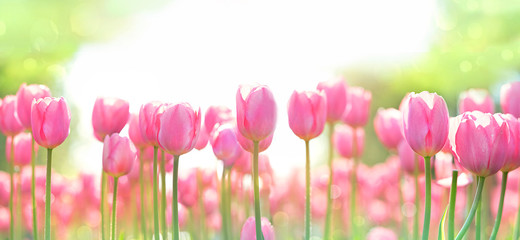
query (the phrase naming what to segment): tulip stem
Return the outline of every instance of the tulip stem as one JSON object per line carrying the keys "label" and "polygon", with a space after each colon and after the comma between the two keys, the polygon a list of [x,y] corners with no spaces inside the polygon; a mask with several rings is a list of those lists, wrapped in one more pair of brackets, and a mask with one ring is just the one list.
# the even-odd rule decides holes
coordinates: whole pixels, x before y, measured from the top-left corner
{"label": "tulip stem", "polygon": [[14,181],[13,177],[14,167],[14,136],[11,136],[11,145],[10,156],[11,160],[9,164],[10,184],[10,199],[9,203],[10,217],[10,239],[14,239],[14,214],[13,210],[14,200]]}
{"label": "tulip stem", "polygon": [[355,221],[356,215],[356,197],[357,189],[356,191],[357,185],[357,167],[358,163],[357,154],[358,156],[357,149],[358,149],[357,144],[357,128],[354,128],[353,133],[353,144],[352,148],[353,158],[353,165],[351,174],[350,185],[351,183],[350,215],[351,232],[352,238],[350,239],[357,239],[356,230],[357,226]]}
{"label": "tulip stem", "polygon": [[32,131],[31,133],[31,141],[32,139],[31,146],[31,192],[32,206],[33,226],[33,239],[36,240],[38,239],[38,232],[37,217],[37,213],[35,195],[35,150],[34,152],[35,141],[33,137],[32,136]]}
{"label": "tulip stem", "polygon": [[46,180],[46,195],[45,206],[46,204],[45,213],[45,240],[50,240],[51,238],[51,218],[50,214],[51,210],[51,177],[52,155],[52,150],[54,149],[49,148],[47,152],[47,159]]}
{"label": "tulip stem", "polygon": [[[517,240],[519,238],[520,230],[520,207],[518,207],[518,211],[517,213],[516,220],[513,232],[513,236],[512,240]],[[519,187],[518,192],[520,192],[520,184],[518,184]],[[520,202],[520,193],[519,196],[518,202]]]}
{"label": "tulip stem", "polygon": [[261,227],[261,214],[260,210],[259,189],[259,178],[258,169],[259,147],[259,142],[257,141],[253,141],[254,148],[253,155],[253,171],[254,191],[255,213],[256,236],[256,240],[264,240],[264,239]]}
{"label": "tulip stem", "polygon": [[475,231],[476,232],[475,237],[476,240],[480,240],[481,238],[481,217],[482,213],[481,206],[482,202],[481,200],[478,204],[476,212],[476,216]]}
{"label": "tulip stem", "polygon": [[204,200],[204,197],[203,192],[204,194],[203,187],[201,177],[201,172],[199,171],[197,171],[197,182],[199,194],[198,202],[200,211],[200,220],[201,236],[201,240],[206,240],[206,231],[205,222],[206,224],[205,215],[205,208],[203,200]]}
{"label": "tulip stem", "polygon": [[139,167],[140,167],[139,171],[140,191],[141,211],[141,215],[140,219],[142,235],[144,240],[146,240],[147,239],[146,222],[145,208],[145,204],[144,195],[145,197],[144,188],[144,169],[143,156],[142,158],[143,152],[143,148],[141,148],[139,152]]}
{"label": "tulip stem", "polygon": [[330,238],[331,225],[332,203],[332,192],[333,170],[332,166],[333,160],[333,146],[332,137],[334,130],[334,123],[328,123],[329,133],[328,139],[329,141],[329,154],[328,158],[329,172],[329,180],[327,188],[327,205],[325,223],[324,236],[324,240],[329,240]]}
{"label": "tulip stem", "polygon": [[158,147],[154,145],[154,150],[153,171],[153,198],[154,218],[154,238],[155,240],[159,240],[161,239],[159,231],[159,225],[158,204],[158,194],[157,163]]}
{"label": "tulip stem", "polygon": [[416,210],[414,215],[413,232],[413,238],[411,239],[419,239],[419,221],[420,201],[419,195],[420,193],[418,177],[419,173],[419,169],[417,156],[418,155],[414,154],[414,174],[415,194],[415,202],[414,202]]}
{"label": "tulip stem", "polygon": [[311,214],[310,209],[311,199],[310,178],[311,178],[310,171],[310,157],[309,144],[309,140],[305,140],[306,154],[306,193],[305,224],[305,240],[309,240],[311,235]]}
{"label": "tulip stem", "polygon": [[117,199],[117,193],[118,181],[118,177],[114,177],[114,185],[113,194],[112,209],[112,213],[111,234],[111,240],[116,240],[116,221],[117,207],[116,203]]}
{"label": "tulip stem", "polygon": [[179,233],[178,212],[178,175],[179,159],[179,155],[175,155],[174,158],[173,179],[173,189],[172,193],[173,197],[172,202],[172,224],[173,232],[172,230],[173,238],[175,240],[179,240]]}
{"label": "tulip stem", "polygon": [[499,205],[495,223],[490,238],[490,240],[495,240],[500,226],[502,214],[503,212],[503,207],[505,195],[505,191],[507,186],[508,172],[503,172],[502,176],[501,191]]}
{"label": "tulip stem", "polygon": [[450,192],[449,204],[448,225],[448,240],[453,240],[455,236],[454,230],[455,214],[455,205],[456,203],[457,187],[458,171],[459,170],[456,169],[452,170],[452,182]]}
{"label": "tulip stem", "polygon": [[165,155],[164,151],[161,150],[161,159],[160,163],[161,183],[161,223],[163,239],[167,239],[168,237],[167,233],[166,218],[166,203],[167,205],[166,198],[166,182],[165,173],[166,175],[165,168]]}
{"label": "tulip stem", "polygon": [[425,165],[425,186],[426,184],[425,193],[425,206],[424,217],[423,228],[422,239],[424,240],[428,240],[429,236],[430,219],[431,211],[431,168],[430,161],[431,157],[427,156],[428,157],[424,157]]}
{"label": "tulip stem", "polygon": [[231,216],[232,218],[231,211],[232,192],[231,187],[232,183],[231,174],[231,166],[227,171],[227,186],[226,191],[227,195],[226,198],[227,216],[226,220],[227,220],[228,231],[230,238],[230,239],[234,239],[233,230],[233,226],[231,223]]}
{"label": "tulip stem", "polygon": [[221,179],[221,207],[222,227],[222,239],[229,239],[229,235],[228,231],[227,222],[226,218],[227,218],[226,196],[226,186],[225,182],[226,174],[226,168],[224,165],[223,168]]}
{"label": "tulip stem", "polygon": [[105,234],[105,209],[104,211],[105,206],[106,186],[106,174],[103,170],[102,172],[101,185],[101,196],[100,205],[101,223],[101,227],[100,225],[102,240],[104,240],[106,239]]}
{"label": "tulip stem", "polygon": [[461,240],[464,236],[468,230],[474,217],[481,199],[485,178],[483,177],[477,176],[477,188],[473,202],[471,208],[465,221],[461,229],[457,235],[455,240]]}

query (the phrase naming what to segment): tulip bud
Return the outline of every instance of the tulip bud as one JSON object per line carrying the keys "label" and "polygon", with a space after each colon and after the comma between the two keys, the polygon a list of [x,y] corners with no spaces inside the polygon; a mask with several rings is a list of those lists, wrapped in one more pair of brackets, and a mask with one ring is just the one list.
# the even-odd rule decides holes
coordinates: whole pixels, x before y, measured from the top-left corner
{"label": "tulip bud", "polygon": [[195,146],[200,131],[201,121],[200,109],[196,111],[187,103],[181,103],[179,104],[169,105],[160,118],[160,124],[158,136],[158,141],[161,148],[172,155],[179,156],[192,150]]}
{"label": "tulip bud", "polygon": [[16,95],[17,97],[17,110],[20,121],[25,128],[30,129],[31,127],[31,108],[33,100],[37,100],[41,98],[47,97],[51,97],[51,93],[48,87],[44,85],[40,85],[36,84],[26,85],[24,82],[20,87]]}
{"label": "tulip bud", "polygon": [[512,82],[505,84],[501,87],[500,96],[500,104],[503,112],[506,113],[512,114],[514,116],[518,118],[520,117],[520,81],[514,81],[516,82]]}
{"label": "tulip bud", "polygon": [[33,101],[31,113],[31,123],[33,136],[36,142],[41,146],[49,149],[53,149],[63,143],[68,136],[70,131],[70,123],[71,117],[69,108],[64,98],[53,98],[48,97]]}
{"label": "tulip bud", "polygon": [[211,143],[216,158],[223,161],[225,167],[231,167],[234,163],[241,155],[243,151],[241,147],[237,141],[234,128],[231,124],[226,124],[215,127],[215,128],[212,134]]}
{"label": "tulip bud", "polygon": [[98,97],[95,102],[92,115],[92,124],[95,136],[99,141],[103,141],[105,136],[115,133],[119,133],[124,127],[128,121],[129,115],[129,103],[124,100],[116,98],[102,98]]}
{"label": "tulip bud", "polygon": [[486,113],[494,113],[494,103],[488,91],[484,89],[469,89],[469,90],[462,92],[459,97],[459,113],[474,111],[480,111]]}
{"label": "tulip bud", "polygon": [[[23,132],[6,139],[6,158],[9,163],[11,160],[11,146],[12,138],[14,138],[14,165],[21,166],[29,165],[31,162],[31,153],[32,137],[30,133]],[[38,147],[35,143],[34,150],[37,151]]]}
{"label": "tulip bud", "polygon": [[361,127],[367,124],[369,115],[370,105],[372,97],[371,93],[360,87],[350,87],[347,91],[347,105],[344,113],[342,118],[343,122],[350,125],[354,127]]}
{"label": "tulip bud", "polygon": [[[254,217],[249,217],[244,224],[242,228],[241,233],[240,240],[256,240],[256,236],[255,219]],[[267,218],[261,218],[261,227],[264,240],[275,240],[275,232],[273,227]]]}
{"label": "tulip bud", "polygon": [[341,119],[344,113],[347,103],[347,85],[343,79],[338,79],[340,80],[334,81],[320,82],[317,87],[318,90],[323,90],[326,96],[327,100],[327,122],[332,123],[330,122],[335,122]]}
{"label": "tulip bud", "polygon": [[406,140],[404,140],[399,144],[398,149],[398,153],[402,169],[406,172],[410,174],[413,174],[415,170],[415,166],[417,163],[418,173],[423,173],[425,169],[424,161],[423,157],[416,154],[410,147]]}
{"label": "tulip bud", "polygon": [[289,101],[288,108],[289,125],[294,134],[300,138],[307,141],[320,135],[323,131],[326,120],[327,102],[325,95],[321,92],[319,93],[310,91],[300,92],[294,91]]}
{"label": "tulip bud", "polygon": [[[333,136],[333,143],[335,147],[341,156],[347,158],[351,158],[361,156],[363,152],[364,148],[364,132],[363,128],[353,128],[347,125],[340,125],[336,127]],[[356,148],[354,148],[354,134],[356,137]]]}
{"label": "tulip bud", "polygon": [[403,140],[402,131],[402,114],[399,110],[392,108],[384,109],[380,108],[377,112],[376,116],[374,120],[374,126],[376,134],[384,146],[390,149],[397,149],[399,143]]}
{"label": "tulip bud", "polygon": [[136,150],[134,146],[131,142],[129,138],[120,136],[116,133],[105,137],[103,149],[103,170],[108,174],[114,177],[119,177],[128,174],[132,169],[133,163],[137,160],[137,155]]}
{"label": "tulip bud", "polygon": [[520,121],[511,114],[497,114],[504,120],[505,120],[508,126],[510,138],[509,144],[507,146],[507,152],[506,159],[504,165],[500,170],[504,172],[509,172],[514,170],[520,166]]}
{"label": "tulip bud", "polygon": [[267,86],[261,85],[247,86],[243,85],[238,88],[236,96],[237,122],[237,126],[241,134],[248,139],[255,141],[260,141],[272,135],[275,129],[277,116],[276,105],[273,95]]}
{"label": "tulip bud", "polygon": [[4,135],[9,136],[13,136],[19,133],[24,129],[19,119],[17,112],[16,104],[17,98],[13,95],[7,95],[3,100],[0,105],[0,129]]}
{"label": "tulip bud", "polygon": [[141,148],[145,147],[147,144],[141,133],[139,122],[139,116],[136,114],[131,114],[129,120],[129,126],[128,133],[129,137],[133,143],[136,147]]}
{"label": "tulip bud", "polygon": [[210,106],[205,113],[204,124],[205,129],[209,135],[213,130],[215,125],[230,122],[234,120],[231,109],[227,107],[223,106]]}

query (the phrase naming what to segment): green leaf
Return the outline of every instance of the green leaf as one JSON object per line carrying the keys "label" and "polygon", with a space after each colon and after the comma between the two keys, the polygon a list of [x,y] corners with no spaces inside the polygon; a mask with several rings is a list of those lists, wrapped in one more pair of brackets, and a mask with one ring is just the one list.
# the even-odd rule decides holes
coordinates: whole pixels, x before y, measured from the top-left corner
{"label": "green leaf", "polygon": [[439,225],[438,240],[444,240],[446,239],[445,234],[445,222],[447,213],[449,208],[449,203],[446,207],[442,217],[441,221]]}

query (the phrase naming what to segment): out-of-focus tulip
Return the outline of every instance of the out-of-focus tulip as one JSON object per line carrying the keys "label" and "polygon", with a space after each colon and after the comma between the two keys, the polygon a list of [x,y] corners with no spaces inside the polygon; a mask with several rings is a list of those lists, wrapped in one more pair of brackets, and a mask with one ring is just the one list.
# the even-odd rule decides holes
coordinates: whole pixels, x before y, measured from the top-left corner
{"label": "out-of-focus tulip", "polygon": [[[363,128],[357,128],[355,129],[350,126],[346,125],[338,125],[335,129],[333,136],[333,143],[336,149],[341,156],[347,158],[351,158],[361,156],[363,152],[364,148],[364,142],[365,134]],[[354,133],[356,136],[356,149],[354,152]]]}
{"label": "out-of-focus tulip", "polygon": [[414,152],[406,141],[407,140],[404,140],[399,144],[398,149],[398,153],[401,166],[404,171],[410,174],[414,174],[415,168],[415,164],[417,164],[418,170],[419,173],[423,173],[425,169],[424,163],[424,159],[422,156],[418,155]]}
{"label": "out-of-focus tulip", "polygon": [[[256,240],[255,218],[253,217],[249,217],[244,224],[242,228],[241,233],[240,240]],[[267,218],[261,218],[261,227],[264,239],[265,240],[275,240],[275,232],[273,227]]]}
{"label": "out-of-focus tulip", "polygon": [[[31,153],[32,137],[30,133],[23,132],[11,137],[7,138],[6,143],[6,158],[9,163],[11,160],[11,146],[12,138],[14,138],[14,165],[23,166],[27,165],[31,163]],[[38,147],[35,143],[34,150],[37,151]]]}
{"label": "out-of-focus tulip", "polygon": [[272,135],[275,129],[277,116],[276,104],[272,93],[268,87],[264,85],[255,85],[251,86],[247,85],[241,85],[237,91],[236,98],[237,120],[237,126],[241,134],[246,138],[255,141],[260,141],[265,139]]}
{"label": "out-of-focus tulip", "polygon": [[142,137],[146,143],[155,146],[159,146],[157,139],[158,129],[160,125],[158,125],[160,119],[157,115],[159,111],[162,113],[164,109],[163,103],[156,101],[152,101],[141,106],[139,114],[139,124]]}
{"label": "out-of-focus tulip", "polygon": [[[236,128],[236,134],[237,140],[242,148],[248,152],[253,153],[254,148],[253,141],[244,137]],[[259,142],[259,152],[263,152],[264,151],[271,145],[273,138],[274,132],[273,134],[264,139]]]}
{"label": "out-of-focus tulip", "polygon": [[290,98],[288,105],[288,113],[289,125],[294,134],[300,138],[307,141],[320,135],[323,131],[326,120],[327,112],[327,101],[323,92],[307,91],[302,92],[294,91]]}
{"label": "out-of-focus tulip", "polygon": [[211,142],[212,148],[215,155],[218,159],[223,161],[225,167],[231,167],[234,163],[241,155],[243,151],[237,140],[235,133],[234,126],[230,124],[225,124],[219,126],[215,128],[212,135]]}
{"label": "out-of-focus tulip", "polygon": [[203,200],[205,212],[205,214],[209,215],[218,210],[219,202],[219,196],[217,192],[214,188],[207,188],[209,189],[205,189],[203,193]]}
{"label": "out-of-focus tulip", "polygon": [[449,119],[447,106],[443,98],[435,93],[423,92],[417,94],[412,92],[406,101],[406,103],[403,107],[403,127],[405,137],[412,149],[420,155],[425,157],[434,155],[442,149],[447,139],[449,130]]}
{"label": "out-of-focus tulip", "polygon": [[327,122],[335,122],[341,119],[345,110],[347,103],[347,85],[343,79],[339,79],[338,81],[333,81],[320,82],[317,87],[318,90],[324,90],[327,100]]}
{"label": "out-of-focus tulip", "polygon": [[133,164],[136,160],[137,156],[135,147],[131,142],[129,138],[120,136],[116,133],[113,134],[106,137],[105,138],[103,149],[103,170],[108,174],[114,177],[119,177],[127,174],[131,171]]}
{"label": "out-of-focus tulip", "polygon": [[5,207],[0,207],[0,232],[5,233],[6,233],[9,231],[9,227],[11,222],[10,220],[10,216],[9,209]]}
{"label": "out-of-focus tulip", "polygon": [[509,83],[505,84],[501,87],[500,96],[500,104],[503,112],[511,114],[517,118],[519,118],[520,116],[520,81],[516,81]]}
{"label": "out-of-focus tulip", "polygon": [[[450,153],[441,151],[435,155],[435,158],[432,164],[435,170],[433,179],[436,184],[442,187],[449,189],[451,188],[452,178],[452,169],[462,169],[458,164],[454,164],[454,156]],[[464,172],[459,171],[457,182],[457,187],[462,187],[466,186],[471,183],[473,180],[470,175]],[[456,160],[455,163],[459,163]]]}
{"label": "out-of-focus tulip", "polygon": [[191,169],[187,172],[181,172],[179,176],[178,182],[179,202],[185,206],[190,208],[196,204],[199,197],[197,183],[197,178],[196,169]]}
{"label": "out-of-focus tulip", "polygon": [[129,120],[129,124],[128,133],[129,137],[133,143],[137,148],[142,148],[146,146],[147,144],[141,133],[139,122],[139,116],[136,114],[131,114]]}
{"label": "out-of-focus tulip", "polygon": [[20,87],[16,95],[17,97],[17,111],[19,119],[23,126],[27,129],[31,129],[31,108],[33,100],[42,98],[47,97],[51,97],[51,93],[48,87],[44,85],[34,84],[28,85],[24,82]]}
{"label": "out-of-focus tulip", "polygon": [[200,131],[201,121],[200,109],[196,111],[187,103],[178,103],[180,104],[169,105],[162,115],[160,120],[160,124],[158,136],[159,145],[167,152],[173,155],[179,156],[188,152],[193,149],[197,140]]}
{"label": "out-of-focus tulip", "polygon": [[399,144],[403,140],[402,131],[402,113],[398,110],[393,108],[383,109],[380,108],[377,112],[376,116],[374,120],[374,126],[376,134],[383,145],[389,149],[397,149]]}
{"label": "out-of-focus tulip", "polygon": [[213,106],[210,106],[206,111],[204,119],[204,127],[207,133],[210,134],[213,130],[214,126],[217,124],[221,124],[233,121],[234,117],[231,110],[228,107],[217,105]]}
{"label": "out-of-focus tulip", "polygon": [[24,129],[19,119],[17,112],[16,102],[17,100],[16,96],[12,95],[7,95],[0,104],[0,130],[4,135],[9,136],[13,136],[19,133]]}
{"label": "out-of-focus tulip", "polygon": [[129,110],[129,103],[125,100],[117,98],[106,98],[98,97],[95,102],[92,115],[92,124],[94,132],[95,137],[100,141],[104,140],[105,136],[115,133],[119,133],[124,127],[127,123],[130,115]]}
{"label": "out-of-focus tulip", "polygon": [[469,112],[474,111],[480,111],[486,113],[494,113],[494,103],[488,91],[484,89],[469,89],[469,90],[462,92],[459,97],[459,113]]}
{"label": "out-of-focus tulip", "polygon": [[370,230],[367,236],[367,240],[397,240],[398,238],[396,234],[391,230],[386,228],[380,227],[375,227]]}
{"label": "out-of-focus tulip", "polygon": [[48,97],[35,100],[32,106],[31,123],[34,140],[41,146],[50,149],[55,148],[65,141],[69,134],[70,130],[70,123],[71,117],[69,108],[64,98],[53,98]]}
{"label": "out-of-focus tulip", "polygon": [[520,166],[520,124],[519,120],[510,114],[499,114],[499,116],[503,118],[508,124],[510,140],[508,145],[508,149],[504,165],[500,170],[504,172],[509,172],[516,169]]}
{"label": "out-of-focus tulip", "polygon": [[199,136],[195,145],[195,147],[197,150],[201,150],[205,148],[209,140],[209,133],[206,131],[205,126],[206,125],[201,125],[201,128]]}
{"label": "out-of-focus tulip", "polygon": [[509,129],[506,121],[496,114],[495,115],[476,111],[472,112],[467,112],[462,115],[461,121],[455,137],[456,149],[459,159],[460,164],[466,169],[478,176],[485,177],[492,175],[499,171],[504,165],[508,151],[509,137]]}
{"label": "out-of-focus tulip", "polygon": [[367,91],[360,87],[349,87],[347,91],[347,104],[342,118],[343,122],[350,125],[354,127],[361,127],[367,124],[369,115],[370,105],[372,97],[371,92]]}
{"label": "out-of-focus tulip", "polygon": [[442,150],[446,152],[451,152],[457,160],[458,157],[456,153],[455,144],[455,136],[462,117],[462,114],[455,117],[450,117],[449,120],[449,128],[448,139],[445,144],[445,145]]}

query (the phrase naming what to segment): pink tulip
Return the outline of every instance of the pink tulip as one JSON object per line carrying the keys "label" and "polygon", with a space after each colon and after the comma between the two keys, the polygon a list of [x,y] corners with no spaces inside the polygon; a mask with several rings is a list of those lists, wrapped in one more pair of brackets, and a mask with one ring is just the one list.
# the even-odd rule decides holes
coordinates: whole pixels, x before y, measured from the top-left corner
{"label": "pink tulip", "polygon": [[199,197],[197,182],[197,174],[196,169],[191,169],[186,172],[181,172],[178,179],[179,202],[185,206],[189,208],[193,207],[196,204]]}
{"label": "pink tulip", "polygon": [[192,107],[187,103],[181,103],[179,104],[169,105],[160,118],[160,124],[158,136],[159,145],[167,152],[173,155],[179,156],[188,152],[194,148],[196,142],[200,131],[201,121],[200,108],[198,111],[194,111]]}
{"label": "pink tulip", "polygon": [[[14,138],[14,165],[23,166],[27,165],[31,163],[31,153],[32,137],[30,133],[22,132],[15,136],[6,139],[6,158],[9,163],[11,160],[11,146],[12,138]],[[35,143],[34,150],[36,153],[38,147]]]}
{"label": "pink tulip", "polygon": [[[238,128],[235,129],[236,133],[236,136],[237,140],[242,148],[246,151],[252,153],[253,153],[254,148],[253,141],[244,137],[238,130]],[[259,144],[259,152],[263,152],[264,151],[271,145],[273,138],[273,133],[266,138],[260,141]]]}
{"label": "pink tulip", "polygon": [[105,137],[103,149],[103,170],[108,174],[114,177],[119,177],[128,174],[132,169],[133,164],[136,160],[137,156],[136,150],[134,146],[128,137],[122,137],[115,133]]}
{"label": "pink tulip", "polygon": [[374,126],[376,134],[384,146],[390,149],[397,149],[399,144],[403,140],[402,131],[402,114],[399,110],[392,108],[384,109],[380,108],[377,112],[376,116],[374,120]]}
{"label": "pink tulip", "polygon": [[54,148],[63,143],[68,136],[70,131],[70,123],[71,117],[69,108],[64,98],[55,98],[45,97],[47,98],[42,98],[33,102],[31,113],[31,123],[34,140],[41,146],[50,149]]}
{"label": "pink tulip", "polygon": [[462,92],[459,97],[459,113],[462,113],[470,111],[480,111],[486,113],[494,113],[494,103],[488,91],[484,89],[469,89],[469,90]]}
{"label": "pink tulip", "polygon": [[494,174],[503,167],[507,156],[508,150],[509,138],[509,129],[507,124],[498,114],[494,115],[475,111],[473,112],[467,112],[463,114],[460,124],[455,137],[456,147],[456,151],[459,157],[460,164],[466,169],[478,176],[486,177]]}
{"label": "pink tulip", "polygon": [[9,209],[6,207],[0,207],[0,232],[5,233],[6,233],[9,231],[9,227],[11,222],[10,220],[10,216]]}
{"label": "pink tulip", "polygon": [[[435,170],[434,183],[442,187],[449,189],[451,188],[452,178],[452,169],[462,169],[458,164],[454,164],[454,156],[450,153],[441,151],[435,155],[435,158],[433,162],[434,168]],[[473,182],[471,176],[464,172],[459,171],[457,182],[457,187],[463,187]],[[455,163],[459,163],[456,160]]]}
{"label": "pink tulip", "polygon": [[367,236],[367,240],[397,240],[398,238],[396,234],[391,230],[386,228],[380,227],[376,227],[374,228],[373,228],[369,231]]}
{"label": "pink tulip", "polygon": [[204,124],[205,129],[209,135],[212,132],[215,125],[233,121],[234,117],[231,110],[227,107],[223,106],[217,106],[210,106],[205,113]]}
{"label": "pink tulip", "polygon": [[92,119],[92,124],[95,136],[99,141],[103,141],[105,136],[115,133],[119,133],[124,127],[127,123],[130,115],[129,110],[129,104],[127,101],[117,98],[104,98],[98,97],[95,102],[93,110]]}
{"label": "pink tulip", "polygon": [[504,113],[508,113],[518,118],[520,117],[520,81],[515,81],[503,85],[501,88],[500,95],[500,104],[502,109]]}
{"label": "pink tulip", "polygon": [[23,127],[19,119],[17,112],[16,102],[17,100],[16,96],[12,95],[7,95],[0,104],[0,129],[4,135],[9,136],[13,136],[17,134],[23,130]]}
{"label": "pink tulip", "polygon": [[129,120],[129,124],[128,133],[129,137],[133,143],[137,148],[141,148],[146,147],[147,143],[143,137],[141,131],[139,123],[139,115],[135,114],[131,114]]}
{"label": "pink tulip", "polygon": [[327,100],[323,92],[306,91],[302,92],[294,91],[288,103],[288,111],[289,125],[294,134],[300,138],[307,141],[320,135],[323,131],[327,115]]}
{"label": "pink tulip", "polygon": [[24,82],[20,87],[16,95],[17,97],[17,111],[19,119],[23,126],[27,129],[31,129],[31,108],[33,100],[37,100],[41,98],[47,97],[51,97],[51,93],[48,87],[44,85],[40,85],[36,84],[26,85]]}
{"label": "pink tulip", "polygon": [[206,215],[212,214],[212,213],[217,211],[219,206],[219,196],[217,192],[214,188],[207,188],[209,189],[205,189],[203,193],[203,200],[205,212]]}
{"label": "pink tulip", "polygon": [[241,156],[243,151],[237,140],[235,133],[234,127],[230,124],[226,124],[222,125],[216,126],[212,134],[211,143],[213,152],[218,159],[223,161],[225,167],[231,167],[237,159]]}
{"label": "pink tulip", "polygon": [[[253,217],[249,217],[244,224],[242,228],[241,233],[240,240],[256,240],[255,218]],[[275,240],[275,232],[273,227],[267,218],[261,218],[261,227],[264,240]]]}
{"label": "pink tulip", "polygon": [[237,122],[237,126],[241,134],[248,139],[255,141],[260,141],[265,139],[272,135],[275,129],[277,116],[276,104],[272,93],[266,85],[257,85],[251,86],[245,85],[241,85],[238,90],[236,96]]}
{"label": "pink tulip", "polygon": [[360,87],[350,87],[347,91],[347,105],[342,118],[343,122],[350,125],[354,127],[361,127],[367,124],[369,115],[370,105],[372,97],[371,92],[367,91]]}
{"label": "pink tulip", "polygon": [[410,94],[402,110],[403,112],[403,127],[405,137],[412,149],[420,155],[425,157],[434,155],[442,149],[447,139],[449,130],[449,119],[447,106],[443,98],[435,93],[423,92],[418,94],[414,93]]}
{"label": "pink tulip", "polygon": [[327,100],[327,122],[335,122],[341,119],[345,110],[347,103],[347,86],[343,78],[336,81],[320,82],[317,87],[318,90],[324,90]]}
{"label": "pink tulip", "polygon": [[417,164],[418,170],[419,173],[423,173],[425,169],[424,160],[423,156],[418,155],[413,151],[405,139],[399,144],[398,149],[398,153],[402,169],[406,172],[410,174],[414,174],[415,168],[415,164]]}
{"label": "pink tulip", "polygon": [[520,166],[520,121],[511,114],[499,114],[500,117],[506,121],[509,129],[510,140],[507,149],[507,154],[506,159],[504,165],[500,170],[504,172],[509,172],[514,170]]}
{"label": "pink tulip", "polygon": [[149,144],[155,146],[160,146],[157,139],[159,128],[160,117],[156,116],[163,113],[165,107],[163,103],[156,101],[152,101],[141,106],[139,114],[139,123],[141,134],[144,140]]}
{"label": "pink tulip", "polygon": [[455,144],[455,136],[459,126],[462,116],[462,114],[455,117],[450,117],[449,120],[449,128],[448,139],[445,144],[445,145],[442,150],[446,152],[451,152],[457,160],[458,157],[456,153]]}
{"label": "pink tulip", "polygon": [[[359,128],[355,129],[347,125],[340,125],[336,127],[333,136],[333,143],[335,147],[341,156],[347,158],[351,158],[361,156],[363,152],[364,148],[364,142],[365,134],[363,128]],[[358,146],[354,149],[354,133],[357,139],[355,144]]]}
{"label": "pink tulip", "polygon": [[205,148],[209,140],[209,133],[206,131],[205,126],[206,125],[201,125],[201,130],[199,136],[195,145],[195,147],[197,150],[201,150]]}

